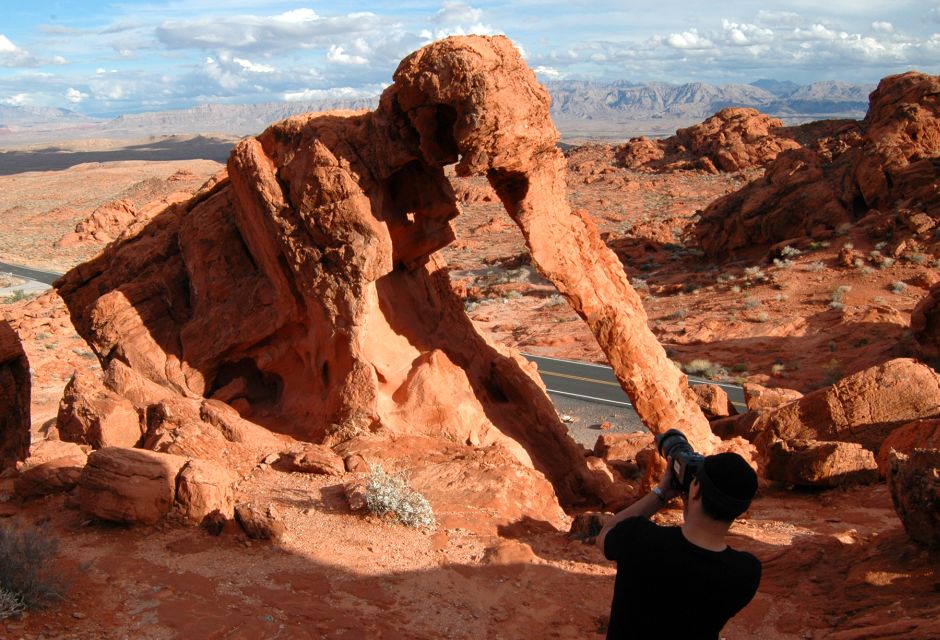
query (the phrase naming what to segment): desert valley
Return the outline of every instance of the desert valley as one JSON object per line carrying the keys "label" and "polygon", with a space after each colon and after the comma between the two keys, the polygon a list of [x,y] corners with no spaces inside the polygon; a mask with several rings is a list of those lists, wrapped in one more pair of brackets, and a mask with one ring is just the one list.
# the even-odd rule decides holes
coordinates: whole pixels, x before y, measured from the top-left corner
{"label": "desert valley", "polygon": [[[403,60],[381,100],[367,108],[292,115],[246,138],[174,138],[135,143],[75,140],[6,152],[0,181],[0,261],[63,274],[47,292],[7,296],[0,325],[0,551],[26,544],[23,565],[0,570],[0,587],[22,577],[21,598],[0,602],[0,638],[504,638],[603,638],[615,575],[585,526],[593,514],[614,512],[645,495],[664,469],[652,436],[678,426],[701,452],[737,451],[761,477],[758,498],[732,529],[732,544],[761,558],[765,573],[756,597],[722,632],[730,639],[932,639],[940,635],[940,79],[917,71],[885,77],[870,94],[865,116],[787,124],[752,107],[727,107],[669,135],[560,144],[546,92],[506,37],[465,36],[437,41]],[[534,364],[523,353],[610,365],[647,430],[557,412]],[[743,386],[747,409],[736,409],[718,384],[688,385],[686,375]],[[376,490],[402,491],[403,500],[383,510]],[[678,500],[656,518],[673,524],[683,517]],[[572,423],[593,436],[588,447],[569,436]],[[10,275],[0,285],[12,292],[22,281]],[[31,557],[44,561],[35,576],[26,567]]]}

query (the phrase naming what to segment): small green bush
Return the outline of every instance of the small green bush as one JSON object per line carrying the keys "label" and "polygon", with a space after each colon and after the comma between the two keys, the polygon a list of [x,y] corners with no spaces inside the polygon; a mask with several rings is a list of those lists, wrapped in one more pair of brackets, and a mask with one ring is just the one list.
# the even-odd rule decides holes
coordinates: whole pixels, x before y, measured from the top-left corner
{"label": "small green bush", "polygon": [[371,466],[371,473],[369,483],[366,490],[366,502],[368,510],[372,513],[381,516],[392,515],[403,525],[411,527],[435,527],[435,519],[431,505],[423,495],[409,487],[406,479],[403,474],[390,475],[378,464]]}
{"label": "small green bush", "polygon": [[4,604],[0,606],[12,614],[16,608],[15,602],[19,602],[27,609],[36,609],[61,600],[71,581],[57,569],[54,562],[58,549],[58,540],[40,528],[31,526],[25,527],[14,524],[0,525],[0,590]]}
{"label": "small green bush", "polygon": [[722,378],[728,375],[727,370],[719,364],[710,361],[706,359],[695,359],[682,366],[682,370],[689,375],[696,375],[710,379]]}
{"label": "small green bush", "polygon": [[895,294],[900,294],[907,290],[907,284],[904,282],[899,280],[891,283],[888,287],[891,292]]}

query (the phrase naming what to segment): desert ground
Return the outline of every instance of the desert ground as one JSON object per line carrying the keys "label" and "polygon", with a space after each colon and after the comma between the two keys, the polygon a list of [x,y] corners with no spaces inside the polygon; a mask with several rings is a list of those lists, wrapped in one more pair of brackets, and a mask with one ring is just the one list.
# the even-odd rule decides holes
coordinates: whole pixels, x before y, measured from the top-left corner
{"label": "desert ground", "polygon": [[[347,484],[368,476],[361,468],[330,475],[277,468],[274,444],[256,445],[238,467],[237,501],[269,506],[269,516],[280,524],[274,540],[258,540],[230,520],[213,532],[170,514],[155,524],[110,524],[87,514],[74,490],[26,499],[16,493],[17,471],[2,475],[0,518],[30,526],[60,542],[55,570],[71,578],[61,602],[0,621],[0,638],[39,639],[300,638],[603,638],[606,628],[615,569],[591,543],[569,533],[579,511],[571,508],[545,520],[522,517],[508,525],[497,516],[534,497],[499,493],[485,506],[470,504],[453,485],[451,498],[433,499],[436,527],[414,528],[351,509]],[[677,367],[690,374],[807,394],[894,359],[915,357],[918,349],[910,328],[912,312],[937,281],[938,239],[889,246],[860,226],[846,225],[818,238],[798,237],[783,246],[756,246],[715,257],[700,250],[694,229],[708,205],[764,176],[768,163],[754,163],[736,170],[674,169],[624,166],[617,144],[592,143],[566,148],[567,202],[587,218],[620,261],[648,316],[648,325]],[[876,475],[867,481],[815,488],[766,478],[750,511],[732,527],[731,545],[759,556],[765,569],[758,595],[723,631],[724,638],[805,639],[940,638],[940,554],[910,539],[896,512],[888,485]],[[60,272],[72,269],[155,224],[166,211],[220,178],[219,148],[186,147],[189,158],[146,160],[134,155],[141,146],[88,142],[94,161],[72,163],[45,149],[20,150],[16,159],[28,172],[6,162],[0,176],[0,261]],[[593,333],[532,262],[523,236],[484,177],[461,178],[447,169],[461,213],[451,222],[456,238],[438,253],[474,327],[502,349],[601,363],[607,360]],[[59,456],[60,401],[75,372],[103,379],[96,348],[79,335],[63,297],[54,290],[0,306],[21,340],[30,366],[32,465]],[[674,504],[656,518],[669,524],[681,521],[680,505]],[[679,587],[672,595],[679,613],[690,591]]]}

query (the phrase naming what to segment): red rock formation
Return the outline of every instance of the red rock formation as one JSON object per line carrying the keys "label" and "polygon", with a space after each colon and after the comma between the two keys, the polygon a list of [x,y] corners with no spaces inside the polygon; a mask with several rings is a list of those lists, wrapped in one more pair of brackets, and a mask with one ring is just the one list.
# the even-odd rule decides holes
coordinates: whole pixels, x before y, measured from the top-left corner
{"label": "red rock formation", "polygon": [[136,449],[108,447],[90,453],[78,483],[78,499],[83,511],[101,519],[119,522],[154,524],[176,507],[181,515],[198,523],[211,512],[217,510],[231,517],[233,507],[232,490],[234,478],[229,471],[210,462],[200,460],[192,461],[184,457]]}
{"label": "red rock formation", "polygon": [[890,230],[899,229],[892,240],[897,244],[912,235],[927,239],[940,218],[940,195],[935,187],[940,171],[934,160],[940,135],[940,77],[912,72],[884,78],[870,97],[869,110],[859,132],[850,127],[836,133],[834,138],[819,141],[811,147],[781,153],[768,167],[766,176],[711,204],[702,214],[695,232],[702,247],[709,255],[718,256],[749,245],[762,246],[805,235],[824,237],[842,224],[858,222],[881,241]]}
{"label": "red rock formation", "polygon": [[458,160],[457,175],[485,174],[526,238],[535,264],[554,283],[591,327],[641,416],[654,431],[682,427],[700,450],[709,451],[716,443],[684,380],[648,329],[641,301],[629,286],[621,266],[586,217],[572,214],[565,200],[565,160],[555,145],[558,136],[548,117],[548,96],[506,38],[466,37],[437,42],[404,59],[376,112],[311,114],[286,120],[237,145],[228,163],[228,178],[160,214],[141,232],[70,272],[57,285],[78,329],[101,357],[108,386],[133,402],[147,406],[182,398],[215,398],[235,406],[244,418],[309,441],[335,443],[361,432],[424,433],[463,444],[498,444],[548,476],[564,503],[599,492],[598,477],[587,469],[581,450],[571,441],[529,364],[501,354],[477,333],[452,289],[438,249],[455,239],[449,221],[460,212],[442,167]]}
{"label": "red rock formation", "polygon": [[924,297],[918,303],[911,314],[911,331],[916,342],[919,355],[926,360],[933,361],[940,359],[940,282],[932,286]]}
{"label": "red rock formation", "polygon": [[134,447],[142,437],[140,419],[133,403],[103,387],[90,373],[76,372],[65,388],[57,419],[57,426],[60,438],[65,441],[91,445],[94,449],[109,446]]}
{"label": "red rock formation", "polygon": [[[750,427],[750,432],[758,434],[754,440],[763,470],[772,467],[777,469],[776,476],[783,478],[788,472],[780,471],[787,463],[776,459],[781,456],[793,458],[776,443],[830,441],[859,444],[874,454],[893,430],[911,420],[940,416],[940,376],[929,367],[912,359],[896,359],[843,378],[831,387],[815,391],[776,409],[768,410],[758,416]],[[873,456],[870,464],[865,460],[859,468],[875,468]],[[839,453],[842,458],[860,460],[857,456]]]}
{"label": "red rock formation", "polygon": [[30,431],[30,398],[31,392],[29,364],[18,336],[6,320],[0,320],[0,471],[28,457],[31,436]]}
{"label": "red rock formation", "polygon": [[643,137],[633,139],[615,151],[618,161],[624,166],[634,169],[646,168],[658,171],[696,169],[711,172],[723,171],[731,172],[767,164],[785,150],[800,148],[800,143],[783,134],[783,122],[751,108],[725,108],[698,125],[677,130],[676,135],[663,140],[653,141]]}
{"label": "red rock formation", "polygon": [[692,386],[692,390],[701,409],[706,417],[710,420],[727,417],[738,413],[736,409],[726,393],[720,386],[712,384],[697,384]]}
{"label": "red rock formation", "polygon": [[883,476],[887,475],[889,467],[889,458],[892,450],[905,454],[910,454],[916,448],[931,449],[940,449],[940,419],[927,419],[912,422],[899,427],[891,432],[882,444],[878,452],[877,459],[879,473]]}
{"label": "red rock formation", "polygon": [[800,486],[833,487],[845,484],[864,483],[872,483],[878,480],[877,465],[873,454],[859,444],[846,442],[793,440],[789,441],[775,440],[766,453],[766,462],[762,470],[765,478]]}
{"label": "red rock formation", "polygon": [[894,506],[908,534],[913,540],[934,548],[940,547],[940,449],[916,449],[908,455],[896,452],[890,453],[888,481]]}

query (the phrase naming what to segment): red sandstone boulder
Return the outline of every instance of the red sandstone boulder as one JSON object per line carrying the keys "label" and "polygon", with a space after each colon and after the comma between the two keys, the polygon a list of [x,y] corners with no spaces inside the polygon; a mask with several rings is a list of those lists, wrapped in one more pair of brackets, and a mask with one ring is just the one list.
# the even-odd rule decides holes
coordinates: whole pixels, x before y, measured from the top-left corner
{"label": "red sandstone boulder", "polygon": [[233,489],[236,478],[232,472],[216,464],[202,460],[189,460],[182,468],[178,476],[175,499],[178,510],[189,522],[200,523],[211,513],[219,513],[227,519],[232,519],[234,504]]}
{"label": "red sandstone boulder", "polygon": [[273,463],[274,468],[282,471],[340,476],[344,474],[346,470],[343,458],[328,447],[323,445],[306,444],[296,449],[280,453],[278,459]]}
{"label": "red sandstone boulder", "polygon": [[51,459],[32,463],[33,458],[29,459],[14,482],[15,493],[22,498],[30,498],[71,491],[77,484],[87,460],[87,454],[76,446],[74,450],[64,455],[59,455]]}
{"label": "red sandstone boulder", "polygon": [[746,382],[743,385],[746,405],[750,411],[762,411],[768,409],[773,409],[788,403],[802,398],[803,394],[795,390],[783,388],[769,388],[756,383]]}
{"label": "red sandstone boulder", "polygon": [[282,538],[286,530],[279,514],[271,504],[266,507],[250,503],[238,503],[234,508],[235,519],[250,539],[277,541]]}
{"label": "red sandstone boulder", "polygon": [[873,452],[877,451],[888,434],[902,424],[918,419],[936,416],[940,410],[940,376],[930,367],[911,359],[895,359],[846,377],[830,387],[817,390],[795,401],[773,410],[766,411],[756,419],[752,429],[758,433],[755,443],[765,463],[771,445],[776,441],[812,440],[856,442]]}
{"label": "red sandstone boulder", "polygon": [[886,476],[888,472],[890,455],[892,450],[908,455],[915,449],[919,448],[926,449],[940,449],[940,419],[927,419],[908,423],[892,431],[883,442],[877,456],[879,472],[882,476]]}
{"label": "red sandstone boulder", "polygon": [[710,420],[736,415],[737,411],[726,393],[720,386],[712,384],[698,384],[690,386],[701,409],[706,417]]}
{"label": "red sandstone boulder", "polygon": [[848,484],[869,483],[878,481],[877,465],[873,453],[856,443],[797,440],[784,441],[778,440],[771,444],[764,454],[765,462],[762,469],[762,475],[768,479],[801,486],[832,487]]}
{"label": "red sandstone boulder", "polygon": [[888,481],[894,506],[909,536],[915,541],[933,548],[940,547],[940,449],[915,449],[908,455],[893,451],[889,456],[889,468]]}
{"label": "red sandstone boulder", "polygon": [[78,483],[78,498],[83,511],[101,519],[120,522],[154,524],[170,512],[176,496],[177,475],[187,462],[186,458],[144,450],[107,447],[91,453]]}
{"label": "red sandstone boulder", "polygon": [[60,404],[57,420],[57,425],[61,440],[83,444],[88,444],[94,448],[109,447],[133,447],[139,442],[142,434],[139,415],[133,403],[106,388],[90,373],[76,372],[66,386]]}
{"label": "red sandstone boulder", "polygon": [[29,454],[30,438],[30,381],[29,364],[17,334],[5,320],[0,320],[0,471],[12,466],[18,461],[24,460]]}
{"label": "red sandstone boulder", "polygon": [[201,523],[209,514],[216,512],[229,519],[233,512],[233,489],[236,478],[232,472],[214,463],[203,460],[188,460],[184,457],[138,449],[107,447],[92,452],[78,482],[78,499],[83,511],[104,520],[128,523],[154,524],[173,510],[187,520],[195,524]]}
{"label": "red sandstone boulder", "polygon": [[929,291],[917,304],[911,314],[911,331],[916,342],[920,356],[926,360],[933,361],[940,359],[940,282],[930,287]]}
{"label": "red sandstone boulder", "polygon": [[654,448],[654,438],[653,434],[642,432],[637,433],[615,433],[603,434],[598,437],[593,449],[594,454],[599,458],[609,461],[618,461],[635,462],[639,452],[645,449]]}
{"label": "red sandstone boulder", "polygon": [[104,243],[109,242],[118,237],[138,217],[138,212],[134,204],[128,200],[117,200],[99,206],[89,215],[77,224],[73,233],[65,235],[59,242],[59,246],[66,247],[89,243]]}

